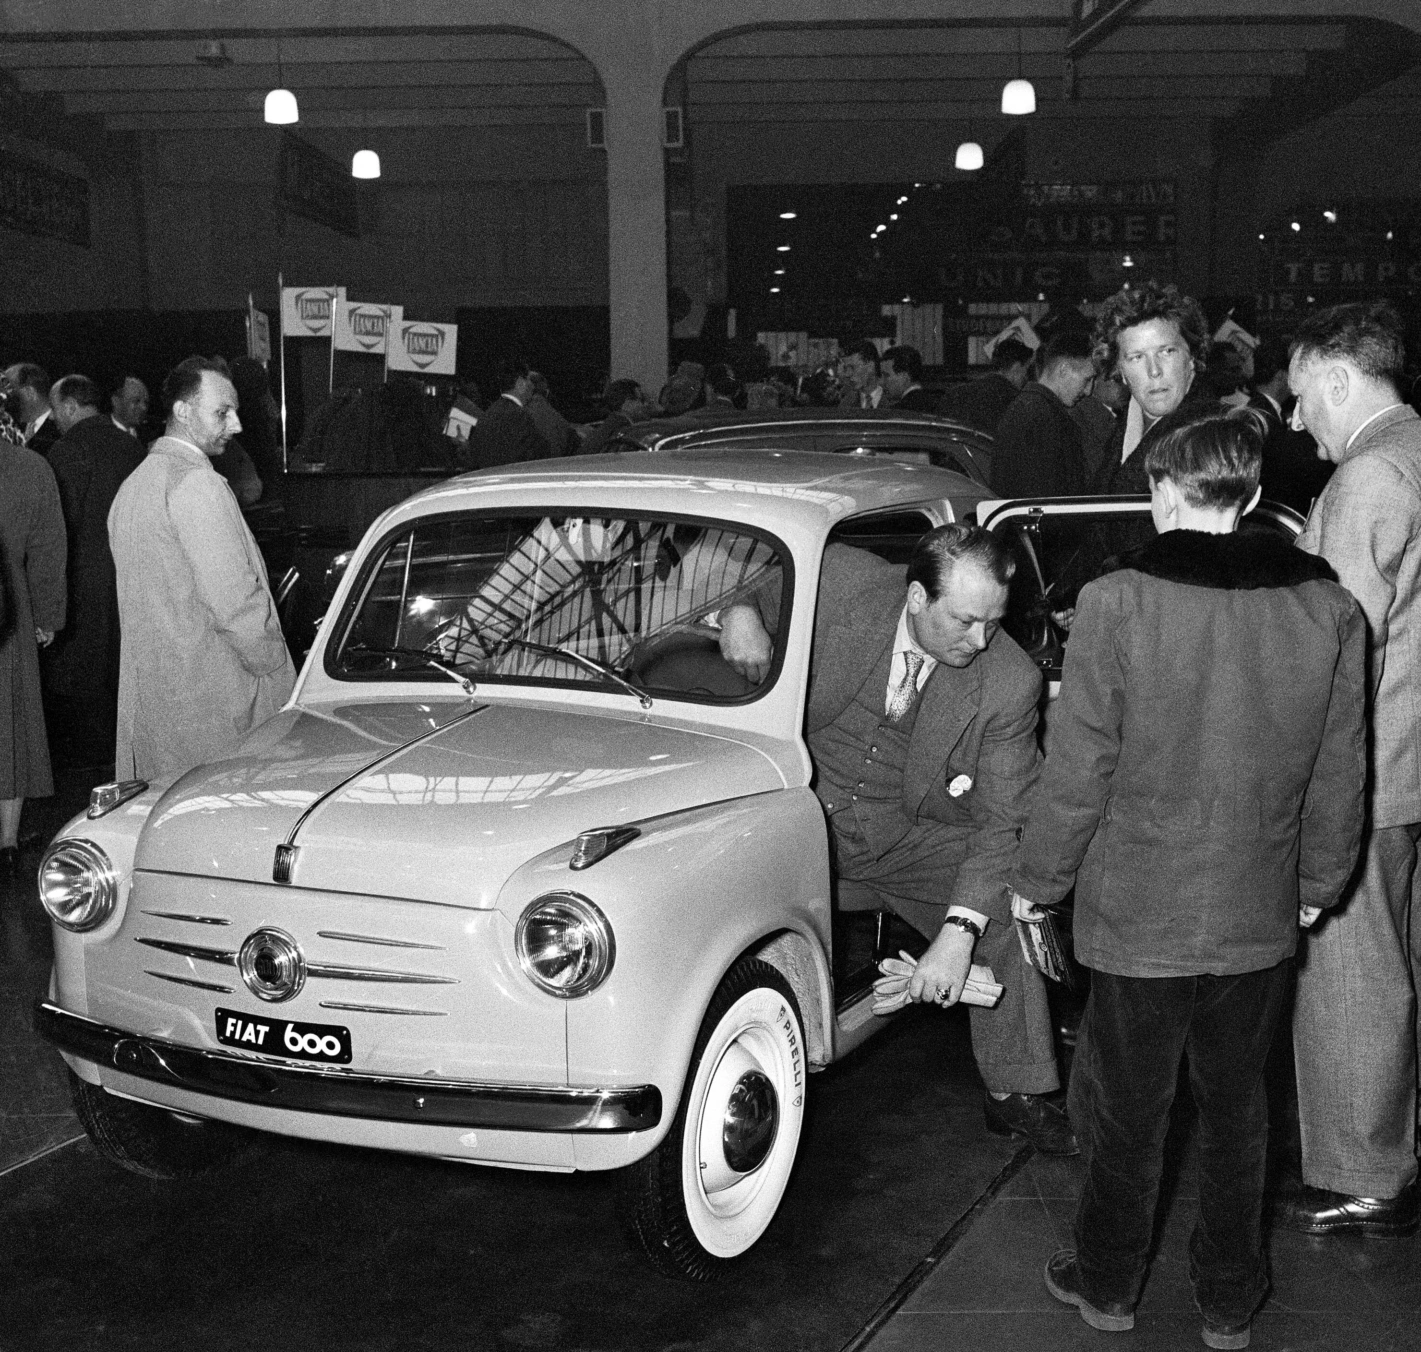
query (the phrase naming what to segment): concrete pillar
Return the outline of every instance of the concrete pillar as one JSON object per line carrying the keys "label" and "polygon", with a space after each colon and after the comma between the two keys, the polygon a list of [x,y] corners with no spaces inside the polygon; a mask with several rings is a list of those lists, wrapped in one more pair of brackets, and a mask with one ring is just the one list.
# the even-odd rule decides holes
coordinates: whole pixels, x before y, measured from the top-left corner
{"label": "concrete pillar", "polygon": [[606,98],[609,286],[611,353],[611,378],[636,378],[653,397],[666,380],[668,348],[667,301],[667,259],[664,152],[661,145],[662,79],[648,77],[639,63],[602,67]]}

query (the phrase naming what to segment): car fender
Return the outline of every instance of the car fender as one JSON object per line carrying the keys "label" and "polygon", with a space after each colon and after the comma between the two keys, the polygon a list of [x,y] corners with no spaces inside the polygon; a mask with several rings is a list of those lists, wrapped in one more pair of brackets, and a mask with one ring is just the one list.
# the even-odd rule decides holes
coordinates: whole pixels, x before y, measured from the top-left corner
{"label": "car fender", "polygon": [[[610,975],[594,992],[566,1001],[569,1084],[602,1086],[655,1083],[663,1095],[663,1116],[656,1130],[639,1135],[640,1154],[654,1148],[670,1126],[702,1018],[718,985],[740,956],[760,950],[795,983],[806,1021],[822,1039],[832,1024],[830,885],[826,827],[813,791],[802,786],[716,803],[638,823],[638,838],[585,870],[570,870],[571,841],[534,859],[509,878],[498,903],[514,927],[528,904],[549,891],[575,891],[604,913],[615,935],[616,955]],[[578,1141],[579,1167],[600,1167],[594,1158],[583,1159],[584,1143],[596,1155],[596,1143]],[[814,972],[814,990],[801,990],[807,972]]]}

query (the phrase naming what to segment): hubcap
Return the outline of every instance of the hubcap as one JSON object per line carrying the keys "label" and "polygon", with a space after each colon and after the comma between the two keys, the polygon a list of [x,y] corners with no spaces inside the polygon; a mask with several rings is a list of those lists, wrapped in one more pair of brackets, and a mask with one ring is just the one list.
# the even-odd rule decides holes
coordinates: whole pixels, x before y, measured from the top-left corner
{"label": "hubcap", "polygon": [[725,1159],[731,1169],[740,1174],[750,1173],[761,1165],[772,1148],[778,1128],[779,1112],[776,1092],[769,1078],[759,1070],[749,1070],[741,1075],[731,1091],[724,1114],[722,1140]]}

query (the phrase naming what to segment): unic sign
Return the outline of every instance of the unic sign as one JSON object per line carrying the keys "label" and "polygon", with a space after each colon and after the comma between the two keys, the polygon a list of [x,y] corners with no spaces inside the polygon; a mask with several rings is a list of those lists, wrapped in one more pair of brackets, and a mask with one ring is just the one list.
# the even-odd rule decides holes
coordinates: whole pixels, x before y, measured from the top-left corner
{"label": "unic sign", "polygon": [[457,325],[417,321],[401,321],[394,326],[393,335],[386,348],[387,369],[394,371],[409,371],[430,374],[454,375],[456,367]]}

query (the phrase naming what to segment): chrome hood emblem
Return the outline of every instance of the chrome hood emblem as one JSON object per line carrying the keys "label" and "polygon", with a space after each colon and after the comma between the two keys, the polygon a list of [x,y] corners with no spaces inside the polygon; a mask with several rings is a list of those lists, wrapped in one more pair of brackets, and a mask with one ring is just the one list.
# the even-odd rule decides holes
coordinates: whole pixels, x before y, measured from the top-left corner
{"label": "chrome hood emblem", "polygon": [[237,967],[244,984],[259,999],[269,1002],[281,1002],[295,997],[303,988],[307,975],[307,962],[297,942],[285,932],[272,928],[262,928],[249,935],[243,943],[237,957]]}

